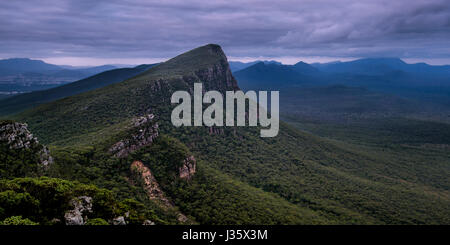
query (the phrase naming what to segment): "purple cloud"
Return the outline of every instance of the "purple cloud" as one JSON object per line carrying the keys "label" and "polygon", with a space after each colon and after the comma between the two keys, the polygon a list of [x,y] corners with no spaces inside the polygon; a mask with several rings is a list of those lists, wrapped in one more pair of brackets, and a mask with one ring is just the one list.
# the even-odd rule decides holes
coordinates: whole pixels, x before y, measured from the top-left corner
{"label": "purple cloud", "polygon": [[303,1],[283,0],[277,1],[261,0],[239,1],[235,0],[205,1],[181,1],[113,0],[105,1],[69,0],[57,1],[53,0],[33,1],[17,0],[19,1],[1,1],[0,6],[0,57],[87,57],[105,59],[136,58],[167,58],[197,46],[209,43],[217,43],[223,46],[228,55],[236,58],[243,57],[323,56],[336,57],[396,56],[404,58],[450,59],[450,3],[445,0],[413,0],[385,1],[347,0],[339,1],[329,0]]}

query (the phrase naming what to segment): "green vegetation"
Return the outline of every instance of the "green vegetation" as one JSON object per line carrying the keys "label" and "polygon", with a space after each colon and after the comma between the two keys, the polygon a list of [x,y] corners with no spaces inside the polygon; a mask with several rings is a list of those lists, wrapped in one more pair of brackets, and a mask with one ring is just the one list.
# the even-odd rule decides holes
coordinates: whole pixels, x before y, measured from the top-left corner
{"label": "green vegetation", "polygon": [[28,219],[27,218],[23,219],[22,216],[13,216],[11,217],[4,219],[6,220],[0,221],[0,225],[37,225],[39,224]]}
{"label": "green vegetation", "polygon": [[12,114],[22,111],[29,108],[35,107],[41,104],[50,102],[59,99],[99,88],[122,81],[131,77],[133,77],[143,72],[154,65],[141,65],[133,68],[125,68],[115,69],[103,72],[78,81],[46,90],[37,91],[16,96],[3,100],[0,94],[0,116]]}
{"label": "green vegetation", "polygon": [[93,218],[95,219],[91,219],[87,221],[86,225],[109,225],[109,223],[103,219],[99,218]]}
{"label": "green vegetation", "polygon": [[[72,186],[62,190],[92,190],[91,195],[95,196],[102,192],[100,206],[104,211],[92,214],[92,223],[101,223],[101,219],[108,221],[115,215],[123,215],[123,211],[131,209],[129,222],[139,224],[146,217],[159,224],[177,224],[177,211],[187,215],[190,220],[202,224],[450,224],[449,166],[448,149],[427,152],[405,147],[403,151],[398,152],[394,145],[372,151],[346,142],[323,138],[299,130],[281,122],[280,134],[273,138],[260,138],[258,128],[241,127],[237,128],[229,127],[211,132],[205,127],[190,127],[174,128],[170,122],[170,95],[177,90],[191,90],[194,82],[203,82],[206,89],[225,89],[219,85],[227,83],[226,58],[217,45],[208,45],[179,56],[126,81],[42,105],[14,116],[15,120],[27,122],[31,131],[45,144],[49,146],[55,162],[45,174],[61,181],[63,186]],[[107,149],[131,132],[129,128],[132,118],[149,113],[156,114],[160,135],[151,146],[145,147],[121,159],[112,156]],[[147,194],[130,172],[130,164],[135,160],[139,160],[149,167],[168,198],[176,206],[172,209],[164,209],[148,198]],[[19,191],[15,188],[7,188],[0,191],[15,191],[4,194],[7,200],[37,208],[42,215],[6,212],[10,215],[19,215],[41,224],[62,213],[48,215],[42,208],[42,198],[31,191]],[[183,159],[192,154],[197,160],[197,172],[192,180],[186,181],[177,177],[179,167]],[[446,139],[432,140],[447,145]],[[26,179],[30,182],[49,180],[45,179]],[[228,89],[233,89],[233,84],[227,84]],[[379,154],[385,148],[388,154]],[[66,199],[58,205],[64,206]],[[442,132],[444,126],[435,132]],[[409,130],[402,133],[409,136]],[[296,127],[303,124],[297,121]],[[448,135],[446,129],[442,135]]]}
{"label": "green vegetation", "polygon": [[[53,178],[42,177],[38,178],[19,178],[11,180],[0,180],[0,220],[6,219],[2,223],[17,223],[30,221],[46,225],[58,224],[64,220],[64,214],[73,208],[69,205],[71,200],[80,196],[87,196],[92,197],[92,212],[87,213],[88,220],[88,224],[99,224],[103,221],[110,220],[118,216],[124,216],[128,211],[130,215],[125,220],[130,224],[141,224],[148,219],[157,222],[161,221],[154,212],[143,204],[134,200],[128,199],[121,201],[117,201],[113,192],[103,189],[98,188],[93,185],[89,185]],[[20,216],[26,219],[17,217],[7,219],[11,216]]]}
{"label": "green vegetation", "polygon": [[[17,177],[32,176],[38,176],[44,169],[37,164],[40,162],[40,156],[39,152],[43,149],[43,146],[39,144],[32,144],[27,148],[24,147],[20,148],[12,148],[5,142],[0,141],[0,179]],[[14,121],[8,120],[0,120],[0,128],[7,124],[14,123]]]}
{"label": "green vegetation", "polygon": [[185,145],[174,139],[163,135],[155,143],[152,147],[138,151],[131,158],[140,159],[149,166],[160,184],[176,205],[185,213],[193,217],[201,224],[296,224],[300,223],[309,224],[325,224],[325,219],[316,213],[304,208],[293,205],[277,195],[267,193],[257,188],[252,187],[244,182],[236,180],[210,167],[204,162],[198,162],[195,178],[189,182],[177,178],[178,168],[188,151]]}

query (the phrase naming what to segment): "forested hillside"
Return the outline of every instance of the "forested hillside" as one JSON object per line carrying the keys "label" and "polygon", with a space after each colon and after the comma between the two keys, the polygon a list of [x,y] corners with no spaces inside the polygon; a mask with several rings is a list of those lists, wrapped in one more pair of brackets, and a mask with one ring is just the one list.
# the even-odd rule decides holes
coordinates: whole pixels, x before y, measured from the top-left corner
{"label": "forested hillside", "polygon": [[[205,90],[239,90],[238,83],[231,74],[225,54],[218,45],[207,45],[185,53],[125,81],[42,105],[13,116],[14,120],[27,123],[30,131],[48,148],[53,160],[47,168],[33,176],[27,173],[7,178],[47,176],[58,179],[25,179],[35,182],[55,181],[85,189],[85,185],[95,185],[101,193],[105,188],[120,208],[126,200],[133,199],[136,207],[146,206],[143,212],[145,217],[131,218],[136,209],[130,207],[107,213],[88,215],[86,219],[113,224],[120,216],[127,224],[150,222],[160,224],[373,224],[450,224],[449,165],[448,159],[439,154],[440,162],[431,164],[411,159],[391,159],[363,149],[313,135],[281,122],[279,136],[272,138],[260,138],[258,127],[174,127],[170,121],[171,109],[170,98],[173,92],[179,90],[192,91],[194,82],[202,82]],[[45,218],[18,212],[13,214],[32,222],[47,223],[47,219],[63,216],[67,225],[67,208],[60,208],[59,215],[53,214]],[[2,189],[30,195],[31,200],[39,200],[40,196],[18,186]],[[93,197],[98,194],[94,191],[89,194],[70,194],[61,205],[81,195]],[[25,180],[7,180],[18,182]]]}

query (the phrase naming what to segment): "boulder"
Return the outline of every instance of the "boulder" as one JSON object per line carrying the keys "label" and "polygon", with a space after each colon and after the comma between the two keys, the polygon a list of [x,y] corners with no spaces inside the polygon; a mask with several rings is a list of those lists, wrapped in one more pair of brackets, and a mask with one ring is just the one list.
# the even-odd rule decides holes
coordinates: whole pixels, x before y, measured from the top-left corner
{"label": "boulder", "polygon": [[92,212],[92,198],[87,196],[82,196],[75,198],[70,201],[70,205],[74,208],[73,209],[65,213],[64,217],[65,219],[65,224],[68,225],[84,225],[86,221],[86,216],[87,214]]}

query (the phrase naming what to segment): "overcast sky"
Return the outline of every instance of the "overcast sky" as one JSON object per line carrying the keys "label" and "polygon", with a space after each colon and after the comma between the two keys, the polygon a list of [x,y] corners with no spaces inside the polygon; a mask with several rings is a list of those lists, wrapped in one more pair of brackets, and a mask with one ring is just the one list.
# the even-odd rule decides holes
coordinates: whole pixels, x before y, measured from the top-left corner
{"label": "overcast sky", "polygon": [[363,57],[399,57],[411,62],[424,61],[434,64],[450,64],[450,0],[319,0],[303,1],[281,0],[193,0],[157,0],[109,0],[105,1],[83,0],[9,0],[1,0],[0,5],[0,58],[21,57],[39,58],[51,63],[61,64],[82,65],[151,63],[167,59],[180,53],[208,43],[216,43],[222,46],[230,60],[276,59],[286,63],[294,63],[300,60],[309,62],[353,59]]}

